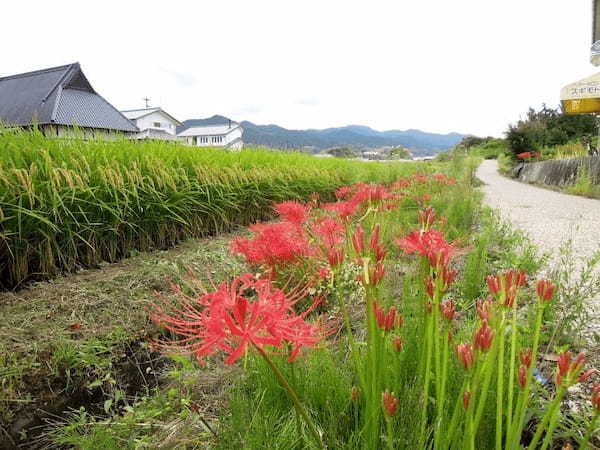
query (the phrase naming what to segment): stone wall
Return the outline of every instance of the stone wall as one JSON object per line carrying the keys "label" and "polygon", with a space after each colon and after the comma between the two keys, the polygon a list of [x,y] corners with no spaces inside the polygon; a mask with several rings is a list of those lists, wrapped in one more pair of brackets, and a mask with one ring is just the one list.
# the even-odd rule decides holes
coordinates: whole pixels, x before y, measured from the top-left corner
{"label": "stone wall", "polygon": [[560,186],[572,184],[576,181],[578,172],[584,167],[588,169],[594,183],[600,185],[600,156],[588,156],[584,157],[544,161],[531,163],[522,163],[516,166],[512,171],[512,175],[522,181],[530,183],[536,183]]}

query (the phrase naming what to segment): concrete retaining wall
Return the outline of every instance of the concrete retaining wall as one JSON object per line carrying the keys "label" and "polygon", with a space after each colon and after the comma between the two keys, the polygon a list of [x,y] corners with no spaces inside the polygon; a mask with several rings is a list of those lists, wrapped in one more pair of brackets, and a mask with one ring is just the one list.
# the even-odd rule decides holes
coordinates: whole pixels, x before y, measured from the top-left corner
{"label": "concrete retaining wall", "polygon": [[521,181],[532,183],[537,183],[560,186],[572,184],[576,181],[578,172],[584,167],[588,169],[594,183],[600,185],[600,156],[588,156],[586,157],[573,158],[530,163],[524,163],[520,164],[514,168],[512,174]]}

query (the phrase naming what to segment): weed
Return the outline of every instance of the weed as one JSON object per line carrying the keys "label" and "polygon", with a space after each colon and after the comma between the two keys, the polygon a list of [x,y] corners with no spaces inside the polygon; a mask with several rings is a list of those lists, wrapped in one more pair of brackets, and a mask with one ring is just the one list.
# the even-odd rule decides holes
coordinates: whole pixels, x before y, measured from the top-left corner
{"label": "weed", "polygon": [[558,292],[556,300],[556,306],[552,311],[549,318],[553,325],[550,335],[558,345],[573,342],[580,344],[585,343],[585,339],[590,339],[596,343],[600,343],[600,335],[596,330],[594,336],[584,336],[585,332],[592,332],[593,327],[591,325],[596,319],[593,308],[590,303],[596,301],[600,294],[600,249],[590,258],[577,257],[574,253],[572,240],[568,239],[559,249],[557,264],[550,274],[558,286]]}

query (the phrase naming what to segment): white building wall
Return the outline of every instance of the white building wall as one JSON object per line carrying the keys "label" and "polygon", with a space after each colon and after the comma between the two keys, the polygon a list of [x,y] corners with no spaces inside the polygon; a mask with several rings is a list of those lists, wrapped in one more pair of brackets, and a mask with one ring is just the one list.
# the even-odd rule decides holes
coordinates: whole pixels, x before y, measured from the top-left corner
{"label": "white building wall", "polygon": [[226,135],[226,137],[224,145],[227,145],[237,139],[242,137],[242,129],[239,127]]}
{"label": "white building wall", "polygon": [[[230,132],[225,134],[211,135],[183,136],[179,137],[180,141],[190,146],[205,147],[227,147],[237,151],[242,148],[243,144],[241,140],[243,133],[242,127],[232,128]],[[239,141],[230,147],[230,144],[236,140]]]}
{"label": "white building wall", "polygon": [[[140,130],[144,130],[149,128],[160,129],[165,131],[172,135],[176,135],[176,123],[167,116],[160,111],[157,111],[135,120],[136,124]],[[155,123],[159,123],[162,125],[159,127],[155,126]]]}

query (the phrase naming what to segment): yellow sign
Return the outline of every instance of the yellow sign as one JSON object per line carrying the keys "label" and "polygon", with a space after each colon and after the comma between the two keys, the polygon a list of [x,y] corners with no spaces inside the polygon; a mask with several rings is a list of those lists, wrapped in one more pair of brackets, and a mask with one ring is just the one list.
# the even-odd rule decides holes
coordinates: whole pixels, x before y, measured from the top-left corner
{"label": "yellow sign", "polygon": [[563,87],[561,90],[561,100],[565,113],[570,114],[595,113],[600,113],[600,73],[594,75]]}
{"label": "yellow sign", "polygon": [[600,112],[600,98],[586,98],[588,99],[570,100],[563,100],[562,103],[563,109],[566,114],[572,114],[595,113]]}

